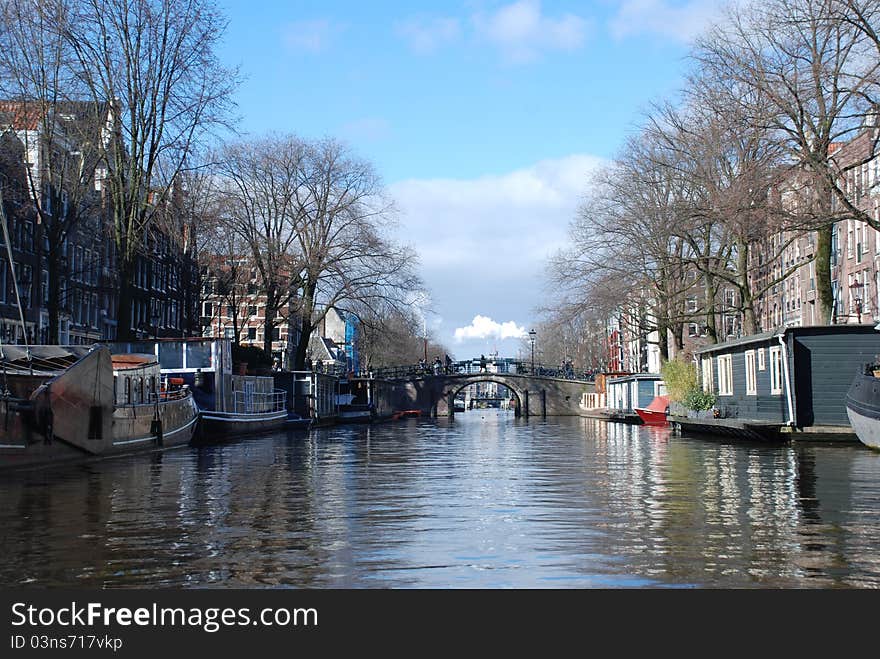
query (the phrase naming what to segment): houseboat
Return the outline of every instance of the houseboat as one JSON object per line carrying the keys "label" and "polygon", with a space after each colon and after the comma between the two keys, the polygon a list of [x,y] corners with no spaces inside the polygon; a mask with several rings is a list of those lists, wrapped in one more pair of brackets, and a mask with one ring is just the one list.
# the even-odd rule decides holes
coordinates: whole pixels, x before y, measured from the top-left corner
{"label": "houseboat", "polygon": [[315,425],[331,425],[339,419],[339,406],[337,395],[338,377],[334,375],[315,371],[282,371],[273,374],[275,387],[285,392],[289,419],[286,427],[293,428],[301,427],[303,422]]}
{"label": "houseboat", "polygon": [[846,397],[854,376],[867,363],[873,363],[880,352],[880,334],[870,325],[834,325],[822,326],[789,327],[705,347],[695,353],[703,389],[716,395],[714,410],[694,413],[679,409],[669,420],[684,430],[759,439],[856,439],[847,412]]}
{"label": "houseboat", "polygon": [[4,421],[0,427],[0,467],[26,467],[158,449],[188,444],[196,428],[198,410],[189,387],[169,385],[161,376],[158,363],[150,354],[112,354],[106,348],[98,346],[89,349],[83,346],[3,346],[0,350],[1,385],[0,410]]}
{"label": "houseboat", "polygon": [[607,383],[609,379],[618,378],[625,376],[632,375],[628,372],[614,371],[616,372],[597,373],[594,377],[594,386],[593,391],[586,391],[582,393],[579,403],[579,414],[586,417],[610,420],[610,415],[607,403]]}
{"label": "houseboat", "polygon": [[275,388],[272,375],[248,375],[233,363],[231,340],[216,338],[190,338],[186,339],[163,339],[145,342],[109,344],[112,352],[128,352],[134,350],[154,355],[160,366],[162,377],[179,386],[188,385],[199,408],[200,419],[196,442],[207,443],[250,435],[268,433],[283,430],[288,420],[286,392]]}
{"label": "houseboat", "polygon": [[621,421],[631,423],[641,423],[642,420],[636,411],[637,408],[646,408],[657,396],[666,395],[665,384],[659,374],[638,373],[619,377],[607,378],[605,382],[606,392],[605,398],[609,420]]}

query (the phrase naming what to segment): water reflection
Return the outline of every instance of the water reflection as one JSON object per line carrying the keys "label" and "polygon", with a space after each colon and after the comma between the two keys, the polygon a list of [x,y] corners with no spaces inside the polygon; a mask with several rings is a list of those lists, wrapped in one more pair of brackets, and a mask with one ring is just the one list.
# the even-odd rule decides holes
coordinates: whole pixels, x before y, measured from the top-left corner
{"label": "water reflection", "polygon": [[0,581],[5,584],[117,586],[476,587],[626,587],[630,586],[737,587],[880,587],[880,455],[856,445],[767,445],[674,436],[667,429],[606,423],[588,419],[521,420],[508,413],[480,409],[449,420],[410,420],[386,425],[342,427],[226,445],[91,463],[84,466],[4,476],[0,486],[3,560]]}

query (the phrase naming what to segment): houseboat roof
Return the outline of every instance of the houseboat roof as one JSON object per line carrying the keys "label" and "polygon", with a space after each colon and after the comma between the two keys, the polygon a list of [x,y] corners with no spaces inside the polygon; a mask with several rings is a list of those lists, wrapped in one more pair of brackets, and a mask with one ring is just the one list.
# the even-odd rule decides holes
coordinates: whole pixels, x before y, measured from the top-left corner
{"label": "houseboat roof", "polygon": [[875,331],[874,324],[822,325],[793,326],[782,328],[777,328],[773,330],[730,340],[725,342],[702,347],[694,351],[694,355],[725,351],[742,346],[770,341],[778,341],[777,337],[789,334],[814,334],[818,333],[827,334],[863,334]]}
{"label": "houseboat roof", "polygon": [[137,354],[130,353],[126,354],[118,354],[112,355],[112,366],[114,370],[122,370],[138,368],[148,365],[157,363],[155,356],[148,354]]}
{"label": "houseboat roof", "polygon": [[7,369],[24,370],[29,372],[52,373],[66,369],[83,357],[89,352],[90,348],[85,346],[37,345],[33,346],[13,345],[1,345],[0,350],[0,363]]}
{"label": "houseboat roof", "polygon": [[661,374],[651,373],[635,373],[633,374],[629,374],[618,377],[607,377],[606,380],[609,384],[639,380],[658,380],[662,379]]}

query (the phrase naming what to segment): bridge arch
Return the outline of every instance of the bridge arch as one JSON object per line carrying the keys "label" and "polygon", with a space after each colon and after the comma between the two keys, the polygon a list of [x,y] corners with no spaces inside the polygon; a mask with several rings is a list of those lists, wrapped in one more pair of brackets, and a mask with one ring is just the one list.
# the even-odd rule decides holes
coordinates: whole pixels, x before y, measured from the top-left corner
{"label": "bridge arch", "polygon": [[519,417],[524,409],[524,402],[527,395],[526,391],[512,384],[501,375],[489,373],[472,375],[459,381],[450,380],[438,391],[438,399],[436,403],[436,416],[454,416],[454,399],[462,390],[472,385],[482,383],[495,383],[509,390],[513,395],[516,402],[515,415]]}
{"label": "bridge arch", "polygon": [[525,415],[578,415],[580,401],[583,393],[590,393],[595,390],[593,381],[564,379],[558,377],[515,373],[484,373],[460,373],[418,374],[400,378],[394,390],[394,408],[399,410],[418,409],[424,414],[432,416],[454,414],[454,394],[469,385],[484,382],[495,382],[511,390],[518,404],[518,413]]}

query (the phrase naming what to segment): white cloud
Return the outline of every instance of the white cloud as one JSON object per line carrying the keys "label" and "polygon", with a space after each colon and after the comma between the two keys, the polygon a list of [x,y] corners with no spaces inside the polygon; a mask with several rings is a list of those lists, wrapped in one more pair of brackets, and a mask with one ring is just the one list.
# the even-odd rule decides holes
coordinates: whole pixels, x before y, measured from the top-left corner
{"label": "white cloud", "polygon": [[325,50],[336,35],[344,30],[343,26],[334,24],[325,19],[316,19],[291,22],[283,26],[282,33],[284,45],[290,50],[317,53]]}
{"label": "white cloud", "polygon": [[[541,161],[529,167],[503,174],[467,179],[427,179],[402,181],[391,185],[389,191],[401,211],[399,238],[413,246],[419,254],[422,274],[432,294],[434,311],[443,318],[437,337],[450,342],[454,340],[454,328],[464,328],[476,314],[496,318],[517,318],[527,323],[531,311],[544,301],[544,269],[549,257],[566,244],[568,226],[586,189],[590,175],[603,161],[595,156],[576,154],[563,158]],[[463,341],[462,349],[477,354],[494,346],[474,343]],[[518,345],[507,345],[514,352]]]}
{"label": "white cloud", "polygon": [[553,50],[574,51],[582,47],[591,23],[580,16],[569,13],[553,17],[543,14],[541,0],[517,0],[490,12],[479,12],[470,16],[470,20],[451,17],[431,17],[419,16],[396,23],[395,32],[406,40],[413,51],[419,54],[433,53],[443,46],[458,42],[467,34],[468,39],[479,44],[488,43],[497,48],[505,60],[519,63],[534,60],[544,52]]}
{"label": "white cloud", "polygon": [[499,175],[485,176],[473,179],[426,179],[402,181],[391,186],[391,194],[403,212],[403,220],[408,236],[415,239],[425,265],[436,266],[463,260],[473,263],[475,256],[483,254],[515,255],[520,260],[536,261],[544,258],[564,242],[567,226],[572,218],[591,172],[603,161],[598,157],[579,154],[558,159],[541,161],[530,167]]}
{"label": "white cloud", "polygon": [[418,17],[399,22],[395,27],[395,31],[406,40],[413,51],[419,54],[429,54],[434,52],[442,46],[455,42],[460,38],[462,31],[460,22],[457,18],[437,17]]}
{"label": "white cloud", "polygon": [[689,42],[705,30],[720,14],[722,5],[720,0],[688,0],[684,2],[677,0],[624,0],[619,9],[610,22],[610,29],[613,36],[619,39],[636,36],[653,35],[682,42]]}
{"label": "white cloud", "polygon": [[486,316],[476,315],[473,319],[470,325],[456,329],[454,333],[455,340],[458,342],[468,339],[518,339],[525,338],[526,334],[526,330],[522,327],[518,326],[514,321],[510,321],[499,323]]}
{"label": "white cloud", "polygon": [[558,17],[550,17],[543,14],[540,0],[520,0],[502,7],[490,14],[477,14],[472,18],[478,33],[499,48],[506,59],[516,62],[532,61],[544,51],[551,50],[575,51],[583,45],[589,24],[583,17],[568,13]]}

